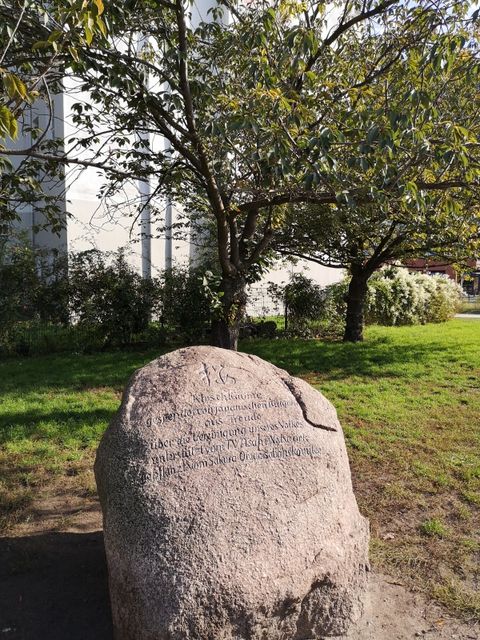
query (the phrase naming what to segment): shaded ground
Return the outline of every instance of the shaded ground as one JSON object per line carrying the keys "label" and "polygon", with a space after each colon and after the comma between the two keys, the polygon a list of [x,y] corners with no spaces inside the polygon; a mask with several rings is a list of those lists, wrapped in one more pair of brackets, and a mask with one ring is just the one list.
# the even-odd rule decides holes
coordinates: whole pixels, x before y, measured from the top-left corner
{"label": "shaded ground", "polygon": [[[22,527],[24,535],[2,538],[0,545],[0,638],[6,640],[113,640],[108,597],[107,576],[102,531],[88,529],[100,526],[100,513],[97,504],[73,504],[68,496],[63,502],[58,496],[51,504],[40,503],[30,524]],[[477,640],[480,636],[480,627],[459,621],[451,617],[440,607],[428,602],[421,596],[408,591],[404,586],[385,576],[371,574],[365,617],[343,640],[408,640],[420,637],[435,640]],[[48,525],[58,528],[58,522],[69,522],[67,532],[50,531]],[[47,524],[46,531],[41,532],[42,522]]]}
{"label": "shaded ground", "polygon": [[112,636],[108,595],[107,578],[102,531],[88,533],[50,533],[24,537],[0,539],[0,639],[9,640],[110,640]]}

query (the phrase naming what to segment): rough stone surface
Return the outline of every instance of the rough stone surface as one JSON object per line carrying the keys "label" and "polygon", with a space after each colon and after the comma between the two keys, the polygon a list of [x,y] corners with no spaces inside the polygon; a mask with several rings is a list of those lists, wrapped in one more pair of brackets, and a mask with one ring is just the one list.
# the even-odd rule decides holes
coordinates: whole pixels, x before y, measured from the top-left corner
{"label": "rough stone surface", "polygon": [[134,374],[124,394],[121,408],[103,437],[97,455],[95,471],[102,507],[115,640],[303,640],[318,639],[342,634],[361,615],[367,568],[368,523],[359,513],[353,492],[343,435],[332,404],[310,386],[257,357],[209,347],[193,347],[176,351],[157,359]]}

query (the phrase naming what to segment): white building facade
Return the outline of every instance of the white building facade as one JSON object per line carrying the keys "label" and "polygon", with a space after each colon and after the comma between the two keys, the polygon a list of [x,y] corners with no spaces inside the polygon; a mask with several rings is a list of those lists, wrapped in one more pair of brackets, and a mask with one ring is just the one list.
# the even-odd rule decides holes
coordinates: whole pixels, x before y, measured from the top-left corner
{"label": "white building facade", "polygon": [[[178,215],[174,203],[156,203],[156,210],[164,213],[158,225],[154,218],[150,222],[145,219],[145,211],[142,220],[136,219],[139,199],[148,196],[148,188],[133,182],[126,185],[113,210],[107,206],[99,194],[104,180],[101,170],[93,167],[72,166],[66,169],[65,176],[55,184],[44,186],[59,195],[59,202],[66,228],[57,236],[47,230],[35,231],[40,214],[32,207],[25,207],[21,212],[20,228],[24,230],[33,246],[60,251],[77,252],[93,249],[108,251],[126,248],[132,264],[145,275],[155,275],[163,269],[195,260],[196,247],[187,240],[177,242],[166,236],[165,229]],[[26,117],[35,120],[40,129],[48,129],[48,137],[66,139],[66,143],[77,134],[72,118],[72,105],[79,100],[79,96],[67,86],[65,92],[54,97],[54,113],[50,121],[47,113],[42,113],[42,107],[34,107],[28,111]],[[266,281],[287,282],[291,273],[303,272],[321,285],[325,286],[341,279],[342,271],[300,261],[293,265],[285,266],[272,270],[259,286],[264,286]],[[217,5],[215,0],[197,0],[192,9],[192,27],[210,18],[209,10]],[[16,146],[29,146],[30,141],[28,135],[18,141]],[[157,226],[162,227],[162,232],[157,232]],[[150,231],[147,238],[145,232],[146,228]],[[146,269],[146,262],[150,263]]]}

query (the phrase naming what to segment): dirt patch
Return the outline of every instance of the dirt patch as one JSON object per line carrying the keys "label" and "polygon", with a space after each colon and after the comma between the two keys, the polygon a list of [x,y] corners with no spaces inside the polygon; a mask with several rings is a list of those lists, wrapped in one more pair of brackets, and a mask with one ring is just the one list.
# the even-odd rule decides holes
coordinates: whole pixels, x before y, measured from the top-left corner
{"label": "dirt patch", "polygon": [[102,517],[99,503],[97,499],[92,497],[86,498],[73,495],[49,495],[38,500],[30,507],[27,519],[15,527],[14,532],[15,538],[22,537],[28,537],[48,533],[58,532],[65,533],[88,533],[101,530],[102,526]]}
{"label": "dirt patch", "polygon": [[463,622],[448,615],[445,610],[417,593],[413,593],[400,584],[383,575],[371,574],[369,582],[369,590],[367,596],[365,613],[360,623],[345,636],[336,640],[410,640],[423,637],[427,640],[478,640],[480,636],[480,625]]}
{"label": "dirt patch", "polygon": [[[0,539],[0,640],[113,640],[108,596],[107,573],[101,526],[101,515],[97,500],[93,497],[84,498],[59,492],[35,501],[30,511],[29,520],[16,527],[8,536]],[[434,640],[479,640],[480,627],[451,617],[441,607],[410,591],[394,579],[373,573],[370,578],[365,614],[359,625],[341,640],[414,640],[419,637]]]}

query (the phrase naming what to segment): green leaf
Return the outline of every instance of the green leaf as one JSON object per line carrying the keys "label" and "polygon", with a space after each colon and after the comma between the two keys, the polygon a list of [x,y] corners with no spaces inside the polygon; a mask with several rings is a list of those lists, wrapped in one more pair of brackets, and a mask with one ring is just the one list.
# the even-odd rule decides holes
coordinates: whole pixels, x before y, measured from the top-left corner
{"label": "green leaf", "polygon": [[27,97],[27,89],[25,85],[22,80],[12,73],[5,73],[3,76],[3,81],[5,89],[8,95],[12,99],[18,99],[25,100]]}
{"label": "green leaf", "polygon": [[54,30],[50,35],[48,39],[48,42],[55,42],[59,40],[63,34],[62,31],[58,30]]}
{"label": "green leaf", "polygon": [[12,117],[10,121],[9,132],[10,137],[14,140],[18,137],[18,123],[12,113]]}
{"label": "green leaf", "polygon": [[75,61],[75,62],[79,62],[80,60],[78,53],[78,51],[75,47],[71,46],[68,49],[72,57]]}
{"label": "green leaf", "polygon": [[92,43],[93,39],[93,33],[91,29],[87,26],[86,25],[84,29],[85,35],[85,39],[87,44],[89,45]]}
{"label": "green leaf", "polygon": [[363,171],[367,171],[370,167],[370,165],[367,159],[363,157],[361,158],[360,159],[360,164],[361,168]]}
{"label": "green leaf", "polygon": [[379,135],[380,131],[378,126],[377,125],[373,125],[369,130],[367,134],[366,142],[370,145],[378,140]]}
{"label": "green leaf", "polygon": [[18,134],[18,124],[12,112],[4,105],[0,105],[0,135],[3,137],[8,136],[13,139],[17,138]]}
{"label": "green leaf", "polygon": [[107,31],[106,26],[104,22],[100,17],[101,16],[97,16],[96,20],[96,24],[101,33],[104,37],[107,37]]}
{"label": "green leaf", "polygon": [[50,47],[51,45],[51,43],[47,41],[38,41],[32,45],[32,50],[45,49]]}

